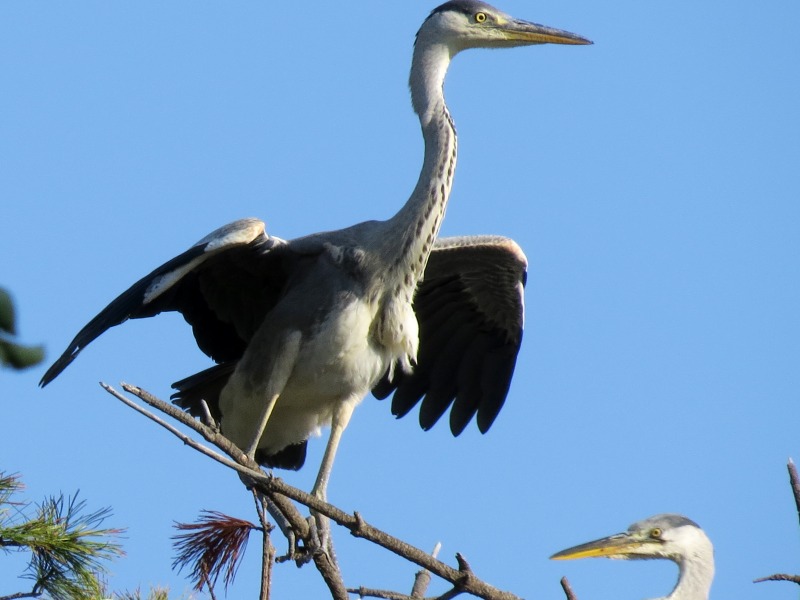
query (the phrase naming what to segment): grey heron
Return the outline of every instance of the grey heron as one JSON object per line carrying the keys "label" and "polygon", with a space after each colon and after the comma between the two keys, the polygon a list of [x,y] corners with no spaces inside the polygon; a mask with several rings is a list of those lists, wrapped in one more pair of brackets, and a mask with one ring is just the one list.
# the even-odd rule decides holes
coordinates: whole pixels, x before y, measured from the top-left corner
{"label": "grey heron", "polygon": [[693,521],[681,515],[673,514],[660,514],[632,524],[627,531],[566,549],[553,555],[552,559],[563,560],[602,556],[614,559],[668,559],[678,564],[679,578],[674,590],[667,596],[656,600],[707,600],[714,575],[714,560],[712,543],[700,527]]}
{"label": "grey heron", "polygon": [[507,237],[479,236],[437,239],[452,185],[456,159],[456,132],[444,99],[443,84],[450,61],[458,52],[470,48],[497,48],[549,43],[582,45],[592,43],[579,35],[519,20],[477,0],[453,0],[433,10],[417,33],[409,81],[412,105],[420,121],[424,142],[424,157],[419,179],[409,199],[393,217],[287,241],[267,234],[263,221],[245,218],[218,229],[123,292],[83,328],[41,379],[46,386],[70,364],[82,349],[108,329],[132,318],[146,318],[165,311],[180,311],[192,328],[197,344],[217,365],[174,384],[174,402],[199,417],[203,399],[229,439],[264,466],[298,469],[304,462],[308,437],[330,424],[331,432],[312,492],[323,499],[339,441],[355,407],[371,391],[381,399],[393,393],[392,410],[397,417],[407,414],[421,399],[420,424],[430,429],[449,408],[452,434],[459,435],[476,414],[479,431],[488,431],[505,401],[521,340],[526,259],[518,245]]}

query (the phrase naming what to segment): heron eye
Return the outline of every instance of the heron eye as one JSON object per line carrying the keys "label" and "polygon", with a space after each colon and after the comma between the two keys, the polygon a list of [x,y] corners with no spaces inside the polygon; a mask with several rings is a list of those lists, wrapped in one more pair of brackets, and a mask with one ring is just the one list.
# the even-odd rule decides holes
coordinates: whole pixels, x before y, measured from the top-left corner
{"label": "heron eye", "polygon": [[479,12],[475,14],[475,21],[478,23],[483,23],[487,20],[487,16],[485,12]]}
{"label": "heron eye", "polygon": [[663,533],[661,528],[653,528],[650,533],[650,537],[654,539],[660,539]]}

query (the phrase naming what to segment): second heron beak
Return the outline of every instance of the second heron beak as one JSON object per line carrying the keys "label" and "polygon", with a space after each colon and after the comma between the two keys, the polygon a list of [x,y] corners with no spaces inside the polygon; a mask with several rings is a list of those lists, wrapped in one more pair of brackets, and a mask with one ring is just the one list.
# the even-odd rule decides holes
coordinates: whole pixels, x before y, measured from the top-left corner
{"label": "second heron beak", "polygon": [[621,533],[578,545],[553,554],[550,558],[556,560],[568,560],[591,557],[603,557],[623,559],[628,559],[633,555],[640,554],[639,550],[646,545],[651,545],[658,542],[650,538],[641,538],[630,533]]}

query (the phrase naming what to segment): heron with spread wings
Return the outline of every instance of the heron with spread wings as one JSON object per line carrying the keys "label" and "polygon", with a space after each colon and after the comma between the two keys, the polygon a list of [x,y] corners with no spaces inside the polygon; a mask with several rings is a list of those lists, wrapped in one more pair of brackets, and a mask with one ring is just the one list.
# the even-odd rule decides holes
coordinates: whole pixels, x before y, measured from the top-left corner
{"label": "heron with spread wings", "polygon": [[498,48],[548,43],[591,44],[575,34],[516,19],[477,0],[454,0],[437,7],[426,19],[416,37],[410,76],[411,100],[421,124],[425,145],[422,172],[409,200],[393,217],[287,241],[267,234],[263,221],[245,218],[218,229],[123,292],[84,327],[41,380],[44,386],[61,373],[88,344],[108,329],[131,318],[151,317],[165,311],[179,311],[191,326],[199,348],[218,364],[176,383],[175,402],[198,417],[204,400],[226,436],[261,465],[297,469],[304,463],[308,438],[327,424],[332,429],[312,493],[323,499],[339,441],[355,407],[371,391],[381,399],[394,392],[392,410],[397,417],[407,414],[421,399],[420,424],[429,429],[450,408],[450,429],[457,436],[476,415],[479,431],[488,431],[506,399],[522,335],[526,258],[516,242],[495,235],[437,239],[452,185],[456,161],[456,132],[442,92],[445,75],[453,55],[468,48]]}

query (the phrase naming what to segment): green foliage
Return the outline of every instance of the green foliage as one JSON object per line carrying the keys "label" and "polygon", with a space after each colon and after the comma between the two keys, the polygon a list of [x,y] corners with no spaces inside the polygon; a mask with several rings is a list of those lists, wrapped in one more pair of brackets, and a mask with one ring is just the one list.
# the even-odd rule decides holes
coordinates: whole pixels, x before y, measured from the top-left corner
{"label": "green foliage", "polygon": [[7,552],[30,552],[30,559],[26,570],[22,577],[34,581],[30,593],[14,597],[35,597],[44,596],[53,600],[93,600],[101,597],[102,586],[98,576],[106,570],[103,563],[122,554],[120,546],[112,540],[121,530],[99,528],[110,512],[107,508],[84,515],[85,502],[77,500],[77,495],[67,498],[63,496],[49,498],[37,505],[12,501],[12,497],[23,488],[18,476],[0,473],[0,547]]}
{"label": "green foliage", "polygon": [[147,595],[143,596],[140,590],[136,590],[133,592],[128,592],[116,593],[112,595],[104,594],[104,597],[113,598],[113,600],[169,600],[169,592],[168,588],[156,587],[150,589]]}
{"label": "green foliage", "polygon": [[15,338],[16,334],[15,313],[12,301],[8,293],[0,287],[0,365],[9,366],[15,369],[23,369],[37,364],[43,360],[44,356],[43,346],[24,346],[18,343]]}

